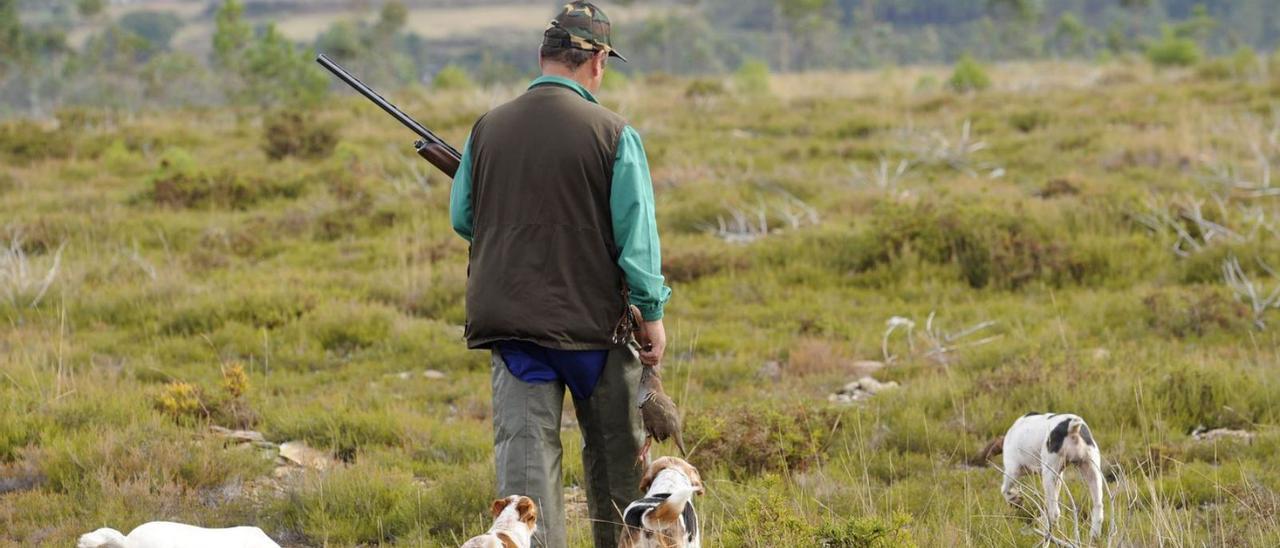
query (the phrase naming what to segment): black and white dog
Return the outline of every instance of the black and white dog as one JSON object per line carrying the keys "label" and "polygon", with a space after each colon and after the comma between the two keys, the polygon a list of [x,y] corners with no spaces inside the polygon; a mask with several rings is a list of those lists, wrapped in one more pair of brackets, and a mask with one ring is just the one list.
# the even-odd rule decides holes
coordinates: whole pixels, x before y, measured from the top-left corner
{"label": "black and white dog", "polygon": [[622,548],[697,548],[701,547],[699,522],[692,499],[695,494],[702,494],[704,490],[699,471],[686,461],[677,457],[661,457],[650,464],[641,481],[640,488],[646,495],[630,504],[623,512],[624,530],[618,546]]}
{"label": "black and white dog", "polygon": [[1103,503],[1103,478],[1100,452],[1088,426],[1082,418],[1072,414],[1032,413],[1017,419],[1004,436],[992,442],[984,452],[988,456],[1003,453],[1004,477],[1000,492],[1010,504],[1020,505],[1022,500],[1016,485],[1016,480],[1024,474],[1038,472],[1041,476],[1045,497],[1046,534],[1052,529],[1059,516],[1059,495],[1062,482],[1062,474],[1069,464],[1078,469],[1089,491],[1091,499],[1091,536],[1100,536],[1104,516]]}

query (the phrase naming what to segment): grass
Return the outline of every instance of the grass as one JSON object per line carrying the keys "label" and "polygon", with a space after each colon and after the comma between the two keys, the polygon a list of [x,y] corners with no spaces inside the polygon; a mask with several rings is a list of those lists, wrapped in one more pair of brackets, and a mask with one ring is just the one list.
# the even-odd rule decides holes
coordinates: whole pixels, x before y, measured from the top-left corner
{"label": "grass", "polygon": [[[1277,202],[1245,184],[1280,164],[1280,81],[1127,64],[991,66],[991,88],[963,95],[916,83],[947,78],[947,68],[771,76],[767,88],[738,96],[726,82],[633,78],[602,95],[640,129],[651,157],[666,264],[676,294],[667,312],[671,346],[666,383],[687,416],[686,440],[709,488],[700,505],[708,545],[1034,546],[1035,486],[1027,485],[1028,508],[1010,508],[999,495],[999,471],[970,463],[975,452],[1026,411],[1075,412],[1089,420],[1109,470],[1106,541],[1123,545],[1275,545],[1280,492],[1277,360],[1279,311],[1261,310],[1224,281],[1223,264],[1234,256],[1243,275],[1265,291],[1278,284]],[[343,97],[316,113],[336,130],[336,149],[316,159],[266,157],[259,114],[226,110],[138,113],[64,112],[62,125],[6,121],[0,131],[0,244],[0,319],[0,478],[34,477],[38,487],[0,495],[0,544],[65,546],[90,529],[170,518],[210,526],[256,523],[287,545],[455,545],[484,529],[492,481],[488,358],[460,341],[467,248],[448,228],[448,182],[413,155],[408,136],[359,98]],[[475,117],[519,91],[514,87],[393,94],[450,142],[461,143]],[[329,471],[276,480],[270,450],[223,446],[210,425],[256,428],[274,442],[302,440],[345,461]],[[835,406],[826,397],[859,374],[857,360],[882,360],[894,357],[875,377],[902,385],[852,406]],[[1057,537],[1074,540],[1087,525],[1087,496],[1071,480]],[[577,431],[565,429],[565,485],[581,482]],[[1197,427],[1248,429],[1252,441],[1193,441]],[[587,545],[588,523],[569,523],[573,546]],[[886,321],[897,315],[915,322],[885,338]],[[779,362],[780,378],[759,373],[768,361]]]}

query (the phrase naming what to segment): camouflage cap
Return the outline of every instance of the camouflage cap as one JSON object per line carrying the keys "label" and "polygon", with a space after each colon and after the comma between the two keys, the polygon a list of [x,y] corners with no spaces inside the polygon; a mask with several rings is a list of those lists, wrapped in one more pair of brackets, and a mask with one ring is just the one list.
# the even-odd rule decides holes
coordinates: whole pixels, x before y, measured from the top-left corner
{"label": "camouflage cap", "polygon": [[605,51],[610,56],[615,57],[625,62],[626,58],[612,48],[610,37],[611,24],[605,13],[592,3],[578,0],[564,5],[561,11],[552,21],[544,33],[543,45],[566,48],[572,48],[590,51]]}

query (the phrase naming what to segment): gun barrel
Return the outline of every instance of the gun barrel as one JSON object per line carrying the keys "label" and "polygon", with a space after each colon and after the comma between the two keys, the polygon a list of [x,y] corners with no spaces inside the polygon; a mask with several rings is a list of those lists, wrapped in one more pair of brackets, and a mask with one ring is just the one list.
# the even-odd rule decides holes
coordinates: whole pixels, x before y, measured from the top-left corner
{"label": "gun barrel", "polygon": [[316,62],[328,70],[344,82],[357,91],[401,123],[419,135],[427,143],[442,146],[455,157],[462,157],[459,152],[424,126],[403,112],[357,78],[349,73],[326,55],[322,53],[316,57]]}

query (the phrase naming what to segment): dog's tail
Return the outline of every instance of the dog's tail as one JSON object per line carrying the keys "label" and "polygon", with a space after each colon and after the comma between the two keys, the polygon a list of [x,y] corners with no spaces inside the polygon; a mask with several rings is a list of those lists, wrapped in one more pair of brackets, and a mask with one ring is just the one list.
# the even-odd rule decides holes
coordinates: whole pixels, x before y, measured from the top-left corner
{"label": "dog's tail", "polygon": [[980,452],[976,454],[971,463],[976,466],[982,466],[992,457],[1002,454],[1003,450],[1004,435],[1000,435],[989,442]]}
{"label": "dog's tail", "polygon": [[666,500],[657,506],[654,510],[642,517],[647,528],[656,529],[660,527],[650,527],[650,524],[660,524],[673,522],[679,518],[696,491],[693,486],[677,488]]}
{"label": "dog's tail", "polygon": [[110,528],[101,528],[90,533],[85,534],[80,537],[77,543],[77,548],[131,548],[128,539],[120,532]]}

